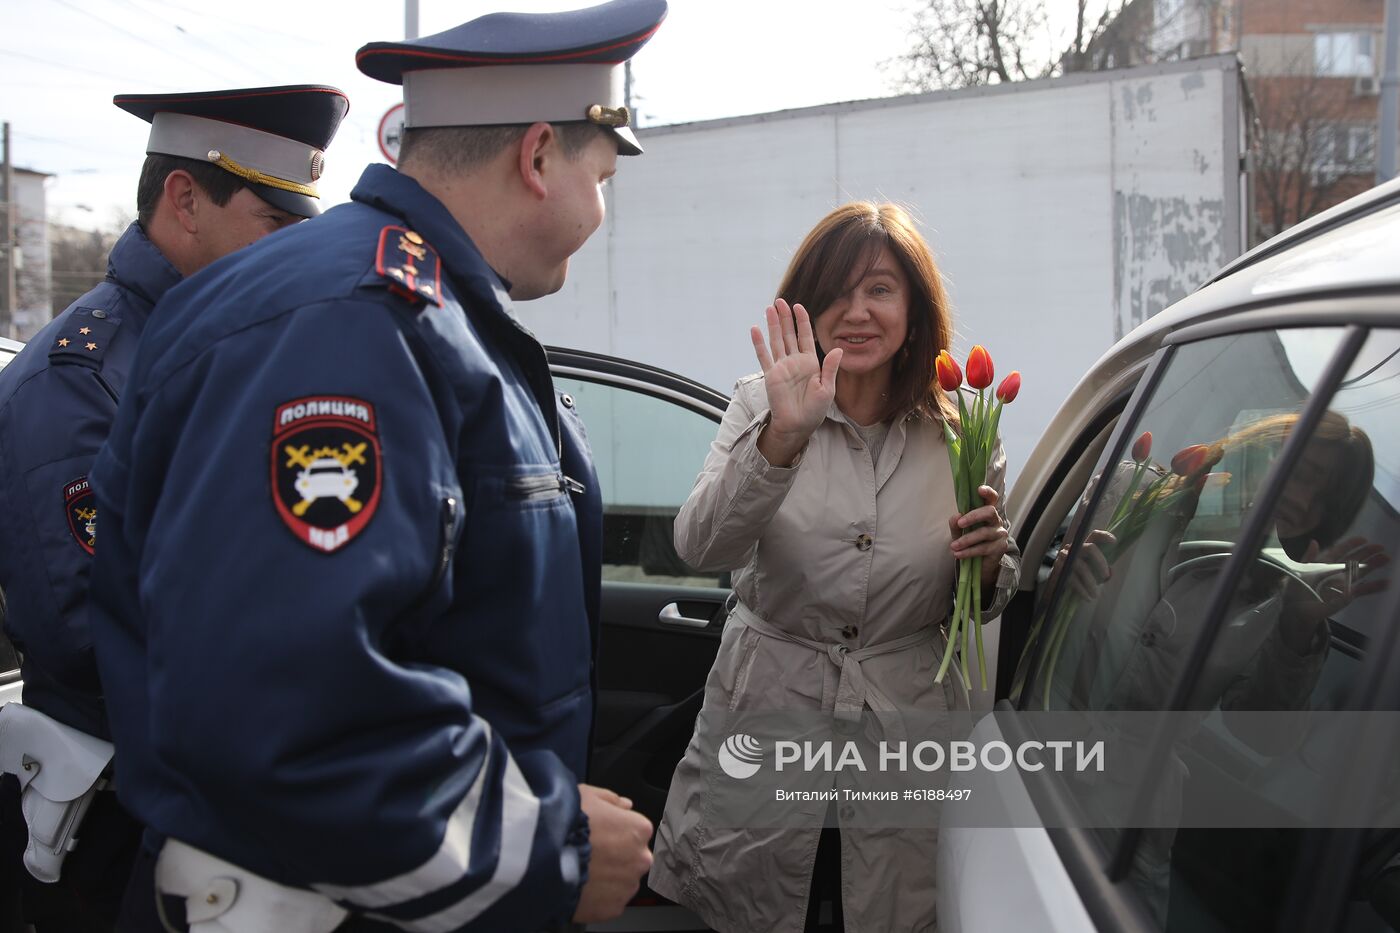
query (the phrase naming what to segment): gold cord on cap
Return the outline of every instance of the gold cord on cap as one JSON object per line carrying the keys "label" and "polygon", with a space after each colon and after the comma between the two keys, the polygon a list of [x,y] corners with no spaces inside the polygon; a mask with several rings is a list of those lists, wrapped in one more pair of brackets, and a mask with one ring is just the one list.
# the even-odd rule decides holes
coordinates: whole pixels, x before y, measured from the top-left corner
{"label": "gold cord on cap", "polygon": [[210,162],[239,177],[258,184],[315,198],[320,198],[315,185],[301,184],[272,176],[242,165],[215,149],[211,149],[206,156]]}

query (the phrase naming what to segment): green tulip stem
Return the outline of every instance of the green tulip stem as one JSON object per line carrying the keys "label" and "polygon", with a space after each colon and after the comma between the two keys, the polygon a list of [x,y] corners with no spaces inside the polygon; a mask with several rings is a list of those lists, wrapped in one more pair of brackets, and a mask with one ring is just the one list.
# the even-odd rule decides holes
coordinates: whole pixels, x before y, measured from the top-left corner
{"label": "green tulip stem", "polygon": [[981,688],[984,692],[987,688],[987,682],[982,631],[982,594],[981,573],[983,557],[979,556],[972,559],[972,569],[971,574],[974,597],[973,602],[973,625],[975,629],[975,633]]}

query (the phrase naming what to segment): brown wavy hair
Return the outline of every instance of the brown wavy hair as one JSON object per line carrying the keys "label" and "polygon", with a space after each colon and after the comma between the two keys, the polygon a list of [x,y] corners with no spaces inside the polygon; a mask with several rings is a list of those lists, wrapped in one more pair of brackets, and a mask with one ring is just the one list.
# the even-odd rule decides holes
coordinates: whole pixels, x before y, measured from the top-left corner
{"label": "brown wavy hair", "polygon": [[[1336,543],[1361,511],[1373,488],[1375,465],[1373,448],[1368,436],[1362,429],[1351,424],[1346,417],[1328,409],[1323,414],[1308,442],[1309,446],[1324,445],[1339,451],[1339,462],[1335,472],[1317,493],[1325,505],[1319,525],[1308,533],[1324,548]],[[1227,447],[1281,449],[1302,415],[1295,412],[1265,417],[1237,431],[1222,442]]]}
{"label": "brown wavy hair", "polygon": [[[888,248],[907,276],[910,286],[907,342],[894,359],[888,405],[882,417],[887,418],[912,410],[922,415],[958,423],[956,404],[936,384],[934,360],[940,350],[951,348],[952,320],[949,301],[929,246],[906,211],[896,204],[858,201],[834,209],[809,232],[797,250],[776,293],[790,304],[802,303],[814,321],[857,283],[878,259],[882,248]],[[818,345],[818,354],[824,359],[825,351]]]}

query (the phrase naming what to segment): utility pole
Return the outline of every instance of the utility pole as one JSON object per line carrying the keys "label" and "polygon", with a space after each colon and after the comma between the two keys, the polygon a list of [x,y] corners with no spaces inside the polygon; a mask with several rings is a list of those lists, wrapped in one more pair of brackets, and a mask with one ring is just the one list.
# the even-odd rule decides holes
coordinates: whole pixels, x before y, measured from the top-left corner
{"label": "utility pole", "polygon": [[1397,173],[1397,123],[1400,119],[1400,60],[1400,10],[1400,0],[1386,0],[1385,15],[1385,33],[1383,59],[1384,69],[1381,81],[1378,157],[1376,179],[1378,184],[1395,177]]}
{"label": "utility pole", "polygon": [[0,240],[3,244],[5,260],[5,304],[0,319],[0,336],[14,337],[13,323],[17,304],[16,273],[16,258],[17,246],[16,237],[14,180],[11,152],[11,138],[10,125],[7,120],[3,125],[3,201],[4,211],[3,236]]}

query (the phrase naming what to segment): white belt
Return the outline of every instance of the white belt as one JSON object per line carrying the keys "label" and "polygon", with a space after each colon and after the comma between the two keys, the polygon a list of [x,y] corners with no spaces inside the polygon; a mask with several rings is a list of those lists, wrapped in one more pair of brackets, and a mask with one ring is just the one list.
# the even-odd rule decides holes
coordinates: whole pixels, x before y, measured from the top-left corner
{"label": "white belt", "polygon": [[[330,933],[346,919],[348,912],[323,895],[309,890],[282,885],[171,838],[164,843],[155,867],[156,888],[160,893],[185,898],[186,920],[191,933]],[[171,930],[162,910],[162,923]]]}
{"label": "white belt", "polygon": [[97,792],[106,785],[101,776],[113,757],[112,744],[63,724],[30,707],[14,702],[0,706],[0,773],[14,774],[19,780],[21,809],[28,828],[28,842],[22,860],[28,872],[41,882],[52,883],[59,881],[63,861],[78,843],[77,832]]}

